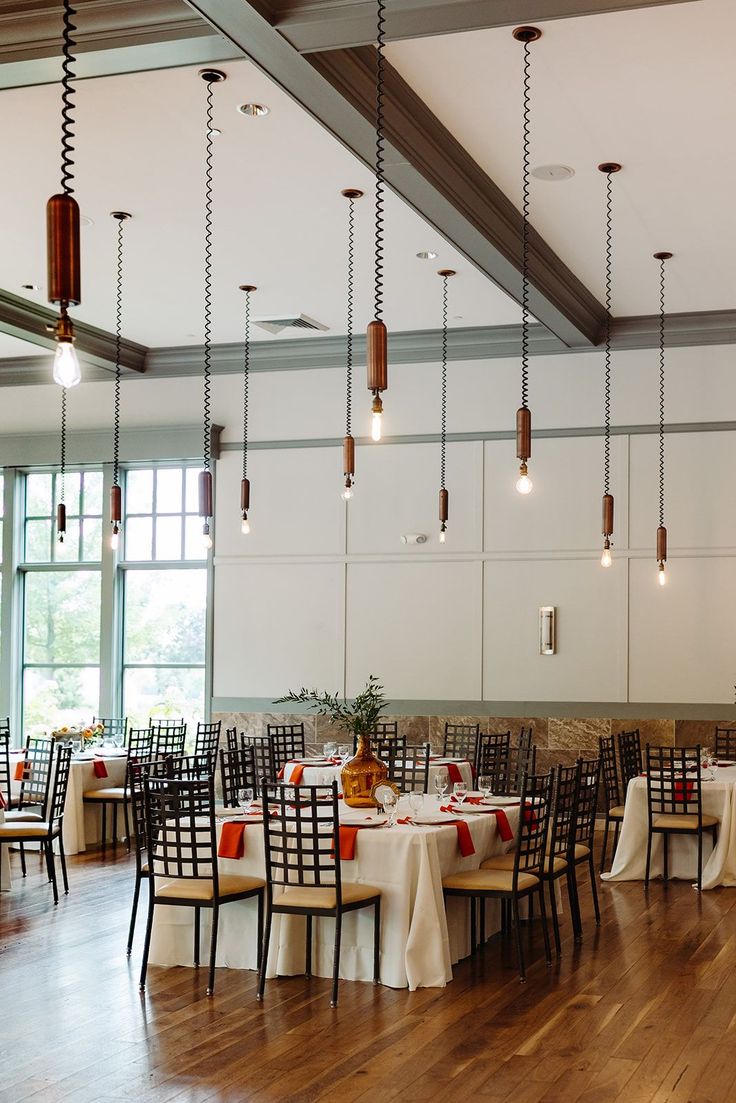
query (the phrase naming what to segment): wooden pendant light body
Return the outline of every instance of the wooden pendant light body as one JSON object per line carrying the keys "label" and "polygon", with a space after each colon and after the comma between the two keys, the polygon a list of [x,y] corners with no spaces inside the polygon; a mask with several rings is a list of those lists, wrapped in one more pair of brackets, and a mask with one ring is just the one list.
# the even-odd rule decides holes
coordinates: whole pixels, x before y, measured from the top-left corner
{"label": "wooden pendant light body", "polygon": [[665,526],[659,526],[657,530],[656,545],[656,555],[658,562],[662,563],[667,560],[667,530]]}
{"label": "wooden pendant light body", "polygon": [[614,528],[614,497],[610,494],[604,494],[602,501],[602,534],[608,538],[613,534]]}
{"label": "wooden pendant light body", "polygon": [[64,503],[59,503],[57,506],[57,534],[62,542],[66,531],[66,508]]}
{"label": "wooden pendant light body", "polygon": [[55,304],[76,305],[81,302],[80,233],[80,214],[77,202],[71,195],[61,193],[52,196],[47,202],[47,277],[48,301]]}
{"label": "wooden pendant light body", "polygon": [[241,480],[241,511],[244,513],[250,509],[250,480],[246,477]]}
{"label": "wooden pendant light body", "polygon": [[449,492],[445,487],[439,490],[439,519],[442,524],[445,524],[449,518]]}
{"label": "wooden pendant light body", "polygon": [[353,436],[349,434],[343,438],[343,474],[347,477],[352,477],[355,473],[355,442]]}
{"label": "wooden pendant light body", "polygon": [[199,493],[199,516],[206,519],[212,517],[213,511],[212,473],[207,469],[200,472],[198,485]]}
{"label": "wooden pendant light body", "polygon": [[113,523],[118,523],[122,521],[121,500],[121,489],[119,485],[115,484],[110,488],[110,521]]}
{"label": "wooden pendant light body", "polygon": [[517,409],[516,422],[517,456],[523,463],[531,457],[531,412],[528,407],[524,406]]}
{"label": "wooden pendant light body", "polygon": [[378,320],[373,320],[368,324],[366,349],[367,361],[367,385],[369,390],[375,394],[386,390],[388,385],[387,374],[388,369],[387,350],[387,330],[385,324]]}

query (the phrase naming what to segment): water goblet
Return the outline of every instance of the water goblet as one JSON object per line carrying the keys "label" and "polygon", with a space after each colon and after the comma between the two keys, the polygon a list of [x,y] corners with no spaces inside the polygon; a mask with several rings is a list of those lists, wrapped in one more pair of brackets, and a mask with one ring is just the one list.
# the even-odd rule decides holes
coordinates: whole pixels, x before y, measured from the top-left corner
{"label": "water goblet", "polygon": [[347,763],[351,755],[351,749],[349,745],[345,744],[338,746],[338,754],[342,761],[343,765]]}
{"label": "water goblet", "polygon": [[81,751],[82,745],[81,740],[77,739],[72,739],[71,742],[72,752],[74,756],[78,755]]}
{"label": "water goblet", "polygon": [[244,815],[247,815],[250,811],[253,799],[253,788],[248,787],[237,790],[237,803]]}
{"label": "water goblet", "polygon": [[415,816],[421,812],[424,804],[424,795],[422,791],[418,790],[410,790],[408,800],[410,809],[413,816]]}
{"label": "water goblet", "polygon": [[325,758],[331,758],[335,755],[337,748],[336,742],[331,741],[327,742],[323,745],[323,752]]}
{"label": "water goblet", "polygon": [[492,777],[489,775],[480,775],[478,779],[478,785],[482,795],[483,803],[488,803],[488,799],[492,788]]}
{"label": "water goblet", "polygon": [[392,828],[396,822],[398,807],[398,797],[396,793],[387,786],[386,791],[382,793],[381,800],[384,813],[387,817],[388,821],[387,826]]}
{"label": "water goblet", "polygon": [[438,770],[434,776],[434,784],[438,801],[441,801],[444,797],[447,790],[448,782],[446,771],[442,770]]}
{"label": "water goblet", "polygon": [[455,782],[453,786],[453,794],[461,807],[467,795],[468,791],[466,783],[463,781]]}

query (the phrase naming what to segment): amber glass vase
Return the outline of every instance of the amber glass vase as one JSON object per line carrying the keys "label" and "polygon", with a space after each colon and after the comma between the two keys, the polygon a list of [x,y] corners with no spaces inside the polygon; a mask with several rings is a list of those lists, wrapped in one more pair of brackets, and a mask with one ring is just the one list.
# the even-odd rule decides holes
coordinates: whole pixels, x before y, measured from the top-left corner
{"label": "amber glass vase", "polygon": [[389,769],[371,750],[370,736],[361,734],[358,738],[356,753],[344,766],[341,773],[342,790],[345,802],[349,807],[376,807],[376,802],[371,796],[371,790],[376,783],[387,779]]}

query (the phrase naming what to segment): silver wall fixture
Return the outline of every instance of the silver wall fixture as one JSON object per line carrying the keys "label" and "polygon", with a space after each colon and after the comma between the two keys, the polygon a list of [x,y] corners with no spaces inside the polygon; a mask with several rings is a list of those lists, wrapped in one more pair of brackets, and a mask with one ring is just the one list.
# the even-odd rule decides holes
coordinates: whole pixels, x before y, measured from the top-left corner
{"label": "silver wall fixture", "polygon": [[539,607],[539,651],[541,655],[551,655],[556,653],[556,608],[552,606]]}

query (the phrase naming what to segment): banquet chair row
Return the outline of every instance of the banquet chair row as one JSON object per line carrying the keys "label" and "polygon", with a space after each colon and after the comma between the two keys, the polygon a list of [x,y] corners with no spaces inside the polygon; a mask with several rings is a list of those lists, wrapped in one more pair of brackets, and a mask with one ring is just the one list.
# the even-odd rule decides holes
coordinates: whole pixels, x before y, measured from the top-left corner
{"label": "banquet chair row", "polygon": [[[70,745],[45,740],[49,745],[49,764],[42,804],[23,804],[21,799],[18,807],[5,812],[5,821],[0,824],[0,845],[20,845],[21,851],[22,873],[26,875],[24,844],[29,843],[38,844],[46,861],[48,877],[53,889],[54,905],[59,901],[54,852],[54,842],[58,843],[65,895],[69,890],[67,871],[63,840],[63,822],[72,751]],[[27,783],[24,778],[21,787]],[[33,810],[40,807],[41,811]]]}
{"label": "banquet chair row", "polygon": [[727,759],[736,760],[736,728],[731,728],[716,726],[715,731],[715,753],[717,757]]}
{"label": "banquet chair row", "polygon": [[[612,862],[617,848],[621,825],[623,821],[626,793],[630,780],[639,776],[643,773],[641,742],[639,728],[606,737],[599,737],[599,752],[603,785],[604,807],[604,835],[601,855],[600,870],[604,872],[610,828],[614,826],[614,836],[612,850]],[[616,753],[616,743],[618,743],[618,759]]]}

